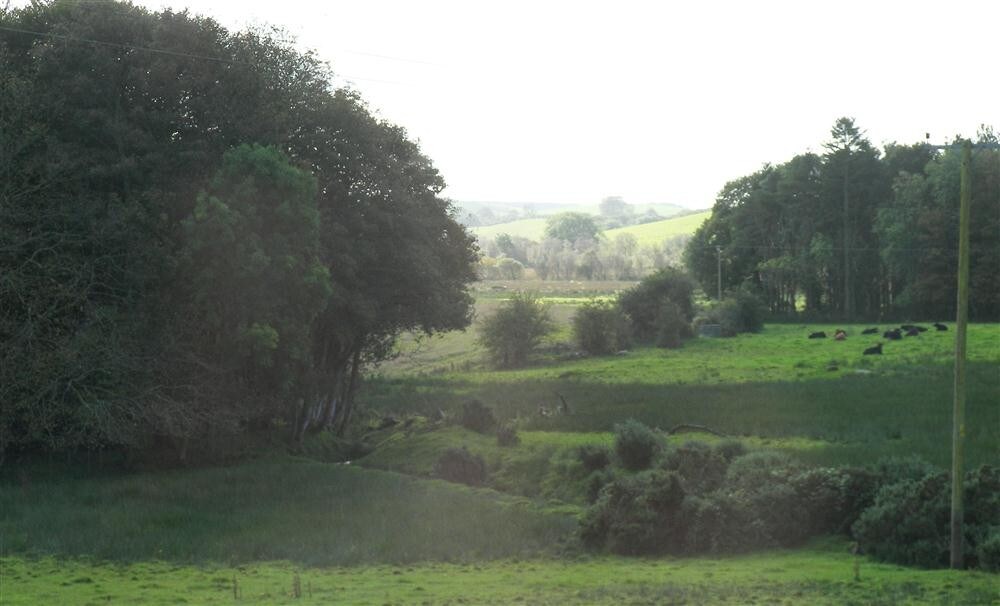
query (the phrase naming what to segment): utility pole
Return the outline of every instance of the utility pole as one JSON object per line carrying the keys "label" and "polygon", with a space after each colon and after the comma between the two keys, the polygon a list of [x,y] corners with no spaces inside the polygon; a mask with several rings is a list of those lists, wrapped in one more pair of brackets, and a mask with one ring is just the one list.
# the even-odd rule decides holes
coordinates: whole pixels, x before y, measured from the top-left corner
{"label": "utility pole", "polygon": [[721,267],[721,246],[716,246],[717,258],[717,297],[720,302],[722,298],[722,290]]}
{"label": "utility pole", "polygon": [[966,361],[969,281],[969,232],[971,188],[970,169],[972,145],[967,139],[962,147],[960,186],[959,248],[955,364],[954,380],[952,477],[950,534],[950,566],[954,569],[963,569],[963,496],[966,386]]}
{"label": "utility pole", "polygon": [[[969,232],[972,184],[971,179],[971,160],[973,145],[968,139],[962,143],[960,183],[959,242],[954,385],[953,409],[951,510],[950,527],[950,568],[961,569],[964,562],[963,529],[964,509],[963,504],[965,421],[966,387],[966,364],[969,282],[970,237]],[[979,149],[1000,150],[1000,144],[977,144]],[[933,149],[954,149],[956,145],[947,146],[931,145]]]}

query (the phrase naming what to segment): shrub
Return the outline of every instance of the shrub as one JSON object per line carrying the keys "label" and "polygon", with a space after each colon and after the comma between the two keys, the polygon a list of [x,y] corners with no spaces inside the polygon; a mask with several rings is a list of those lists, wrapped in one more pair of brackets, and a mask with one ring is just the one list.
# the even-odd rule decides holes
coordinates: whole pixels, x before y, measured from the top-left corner
{"label": "shrub", "polygon": [[607,447],[598,445],[586,444],[577,448],[577,457],[585,470],[589,472],[597,471],[606,468],[610,463],[610,453]]}
{"label": "shrub", "polygon": [[627,348],[630,343],[630,327],[627,318],[619,306],[603,301],[590,301],[582,305],[577,311],[573,319],[573,336],[579,348],[590,355],[604,355],[616,352]]}
{"label": "shrub", "polygon": [[535,295],[528,293],[515,293],[511,299],[504,301],[494,313],[483,320],[480,326],[479,343],[486,348],[494,363],[502,367],[520,366],[526,363],[530,354],[541,342],[542,338],[554,330],[554,325],[545,306]]}
{"label": "shrub", "polygon": [[689,441],[668,451],[661,467],[667,470],[677,472],[684,483],[685,492],[689,494],[705,494],[714,490],[720,486],[725,476],[728,465],[728,461],[706,444],[695,441]]}
{"label": "shrub", "polygon": [[636,286],[621,293],[618,297],[618,304],[631,321],[634,336],[638,339],[647,342],[655,341],[659,331],[658,322],[664,303],[671,302],[679,308],[679,315],[687,326],[693,315],[693,299],[694,283],[684,272],[675,268],[665,268],[645,278]]}
{"label": "shrub", "polygon": [[465,428],[478,433],[485,434],[489,433],[496,427],[497,423],[492,410],[480,401],[475,399],[471,399],[463,403],[462,413],[460,420],[460,424]]}
{"label": "shrub", "polygon": [[641,470],[649,467],[660,446],[660,439],[653,430],[636,420],[631,419],[620,424],[616,424],[614,428],[615,434],[614,449],[623,467],[630,470]]}
{"label": "shrub", "polygon": [[601,490],[617,478],[613,470],[609,468],[605,468],[591,473],[586,480],[586,495],[588,503],[595,503],[599,496]]}
{"label": "shrub", "polygon": [[661,306],[655,321],[656,336],[655,341],[656,346],[664,348],[679,348],[685,339],[691,337],[689,322],[683,315],[680,307],[671,301],[664,301]]}
{"label": "shrub", "polygon": [[595,548],[605,547],[612,552],[625,555],[654,554],[680,550],[683,545],[684,530],[678,515],[685,497],[680,477],[675,473],[658,470],[652,470],[613,481],[601,490],[596,503],[586,511],[581,521],[581,537],[585,544]]}
{"label": "shrub", "polygon": [[506,447],[519,445],[520,441],[516,428],[509,425],[500,425],[497,429],[497,442],[499,446]]}
{"label": "shrub", "polygon": [[[948,473],[936,472],[917,479],[906,478],[880,487],[873,505],[864,511],[851,529],[862,548],[876,558],[902,564],[926,567],[945,567],[949,562],[950,524],[950,478]],[[965,566],[992,565],[995,529],[1000,526],[1000,469],[989,466],[983,466],[966,475],[963,499],[964,513]]]}
{"label": "shrub", "polygon": [[747,451],[745,445],[740,441],[733,439],[727,439],[716,444],[713,448],[722,458],[728,462],[730,462],[736,458],[744,455]]}
{"label": "shrub", "polygon": [[979,568],[991,572],[1000,572],[1000,527],[996,526],[991,528],[987,534],[978,541],[978,545],[975,552],[978,562]]}
{"label": "shrub", "polygon": [[763,328],[764,306],[757,297],[744,288],[735,292],[731,297],[724,299],[717,309],[718,321],[721,325],[723,334],[729,336],[748,332],[757,333]]}
{"label": "shrub", "polygon": [[472,486],[480,486],[486,481],[487,471],[485,462],[481,456],[471,453],[463,446],[462,448],[451,448],[445,451],[435,464],[434,472],[437,477],[448,481],[466,484]]}

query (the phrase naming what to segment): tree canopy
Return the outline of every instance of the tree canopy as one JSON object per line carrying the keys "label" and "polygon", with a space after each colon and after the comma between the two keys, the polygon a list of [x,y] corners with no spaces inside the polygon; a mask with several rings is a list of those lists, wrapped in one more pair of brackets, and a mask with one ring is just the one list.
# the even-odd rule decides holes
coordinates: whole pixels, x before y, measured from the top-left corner
{"label": "tree canopy", "polygon": [[[835,123],[824,155],[803,153],[780,165],[767,165],[755,173],[729,182],[718,195],[711,218],[698,229],[684,251],[685,263],[709,296],[716,296],[720,258],[723,289],[733,292],[743,286],[758,294],[773,313],[793,313],[802,307],[813,317],[870,318],[896,317],[938,319],[955,315],[960,151],[954,147],[938,152],[923,144],[886,146],[884,155],[874,148],[851,119],[843,118]],[[970,314],[980,320],[1000,318],[1000,254],[1000,152],[983,149],[973,152],[973,209]],[[993,130],[984,126],[978,137],[981,142],[996,142]]]}
{"label": "tree canopy", "polygon": [[467,326],[472,312],[466,284],[475,278],[476,247],[440,194],[445,181],[404,130],[374,117],[356,92],[331,88],[329,68],[309,53],[298,52],[276,32],[229,32],[212,20],[181,12],[151,12],[127,3],[60,0],[0,12],[0,334],[0,452],[164,445],[175,454],[220,443],[220,437],[277,432],[290,440],[321,427],[343,428],[351,416],[351,397],[361,365],[384,356],[393,338],[403,330],[435,331]]}

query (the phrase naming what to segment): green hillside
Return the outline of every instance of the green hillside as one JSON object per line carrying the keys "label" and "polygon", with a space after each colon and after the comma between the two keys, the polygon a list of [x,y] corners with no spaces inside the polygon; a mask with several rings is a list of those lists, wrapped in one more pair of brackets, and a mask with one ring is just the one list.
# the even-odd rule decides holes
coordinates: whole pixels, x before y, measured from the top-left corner
{"label": "green hillside", "polygon": [[680,235],[691,234],[710,216],[711,210],[650,223],[619,228],[605,231],[603,235],[612,240],[617,234],[628,233],[637,237],[640,245],[660,244],[663,240]]}
{"label": "green hillside", "polygon": [[533,218],[529,219],[523,219],[511,222],[481,227],[470,228],[470,231],[478,237],[481,242],[486,242],[491,240],[501,233],[506,233],[512,236],[517,236],[526,238],[530,240],[538,241],[543,238],[546,222],[546,218]]}

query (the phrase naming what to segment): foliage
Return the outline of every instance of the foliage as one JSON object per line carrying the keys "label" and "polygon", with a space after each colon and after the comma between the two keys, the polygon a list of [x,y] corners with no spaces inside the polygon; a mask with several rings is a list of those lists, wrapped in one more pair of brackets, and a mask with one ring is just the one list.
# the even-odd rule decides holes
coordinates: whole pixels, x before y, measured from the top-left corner
{"label": "foliage", "polygon": [[577,457],[584,469],[589,472],[593,472],[601,470],[607,467],[611,461],[610,451],[606,446],[591,444],[581,445],[577,450]]}
{"label": "foliage", "polygon": [[658,453],[661,443],[659,436],[647,426],[634,419],[630,419],[615,425],[614,430],[615,434],[614,449],[617,456],[623,467],[630,470],[640,470],[648,468],[652,462],[654,456]]}
{"label": "foliage", "polygon": [[472,486],[480,486],[487,480],[487,469],[486,464],[482,457],[470,452],[466,447],[461,448],[450,448],[442,454],[435,465],[434,472],[435,476],[448,481],[466,484]]}
{"label": "foliage", "polygon": [[667,300],[662,303],[657,315],[654,326],[656,331],[655,346],[666,348],[677,348],[681,346],[684,339],[691,336],[691,331],[689,323],[683,314],[680,307],[672,301]]}
{"label": "foliage", "polygon": [[704,443],[695,441],[688,441],[681,445],[668,450],[661,465],[665,470],[677,472],[683,483],[686,494],[701,494],[710,492],[720,486],[725,477],[729,461],[725,458],[715,449]]}
{"label": "foliage", "polygon": [[[884,317],[941,318],[954,316],[960,158],[958,145],[938,153],[922,143],[910,145],[889,144],[881,155],[851,118],[837,119],[823,155],[806,153],[727,183],[719,193],[710,218],[695,232],[684,252],[685,264],[710,298],[716,296],[720,270],[724,291],[731,292],[748,282],[768,311],[784,315],[796,313],[803,302],[809,316],[846,319]],[[1000,318],[999,257],[993,253],[999,245],[1000,151],[981,149],[973,152],[970,314],[984,320]],[[996,142],[996,133],[985,125],[976,136],[980,143]]]}
{"label": "foliage", "polygon": [[483,434],[489,433],[496,428],[497,422],[493,410],[485,405],[480,400],[472,399],[463,403],[460,420],[460,424],[467,429]]}
{"label": "foliage", "polygon": [[583,241],[592,241],[597,239],[600,231],[593,217],[585,213],[573,212],[564,212],[549,217],[546,222],[545,233],[546,237],[572,244]]}
{"label": "foliage", "polygon": [[763,327],[763,320],[764,308],[760,300],[754,295],[745,289],[739,289],[730,297],[724,299],[716,309],[717,323],[721,325],[722,333],[726,336],[732,336],[742,333],[758,333]]}
{"label": "foliage", "polygon": [[581,520],[580,535],[585,545],[596,549],[607,548],[610,552],[626,555],[653,554],[676,550],[684,531],[676,516],[684,500],[685,494],[680,478],[676,473],[659,470],[648,470],[635,475],[623,477],[604,487],[594,505],[589,508]]}
{"label": "foliage", "polygon": [[554,330],[554,326],[544,303],[536,296],[530,293],[516,293],[508,300],[503,302],[495,312],[481,321],[479,331],[479,342],[489,353],[493,361],[501,367],[513,367],[525,365],[531,352],[541,343],[542,338]]}
{"label": "foliage", "polygon": [[497,440],[497,445],[505,447],[516,446],[521,442],[517,430],[513,425],[504,425],[499,425],[496,432]]}
{"label": "foliage", "polygon": [[[649,342],[657,338],[661,328],[671,331],[673,326],[682,321],[685,325],[689,324],[693,316],[694,305],[693,300],[694,283],[684,272],[675,268],[665,268],[643,279],[638,285],[620,294],[617,303],[628,316],[632,324],[635,336],[641,341]],[[666,303],[672,303],[678,309],[675,314],[672,309],[668,312],[664,311]],[[687,336],[678,328],[681,337]]]}
{"label": "foliage", "polygon": [[619,306],[607,301],[591,301],[585,303],[578,308],[573,318],[573,337],[579,348],[590,355],[605,355],[627,349],[630,343],[630,327],[627,319]]}
{"label": "foliage", "polygon": [[52,2],[0,12],[0,227],[0,452],[159,447],[172,459],[244,437],[300,441],[306,433],[330,428],[342,432],[349,422],[360,367],[388,356],[393,338],[403,330],[438,331],[466,326],[472,303],[465,286],[472,280],[478,251],[440,194],[444,180],[402,129],[377,119],[354,92],[330,89],[330,70],[313,55],[260,31],[230,33],[213,21],[182,12],[153,12],[123,2]]}
{"label": "foliage", "polygon": [[[946,567],[949,560],[950,515],[950,475],[943,472],[932,472],[918,479],[907,479],[885,484],[879,490],[872,506],[863,512],[851,529],[863,549],[876,558],[902,564],[926,567]],[[1000,526],[1000,469],[984,465],[966,474],[963,499],[965,518],[963,523],[966,566],[975,565],[979,547],[978,540],[989,540],[994,527]],[[985,552],[988,561],[991,547],[986,547]]]}

